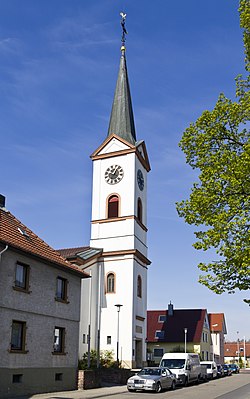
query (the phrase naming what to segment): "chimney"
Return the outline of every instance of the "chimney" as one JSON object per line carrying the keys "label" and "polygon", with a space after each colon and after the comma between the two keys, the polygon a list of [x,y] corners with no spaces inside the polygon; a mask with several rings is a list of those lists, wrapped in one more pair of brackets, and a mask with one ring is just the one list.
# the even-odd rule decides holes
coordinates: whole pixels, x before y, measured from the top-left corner
{"label": "chimney", "polygon": [[5,195],[4,197],[1,193],[0,195],[0,208],[5,208]]}
{"label": "chimney", "polygon": [[173,316],[174,309],[173,308],[173,304],[171,304],[171,300],[169,305],[168,303],[168,316]]}

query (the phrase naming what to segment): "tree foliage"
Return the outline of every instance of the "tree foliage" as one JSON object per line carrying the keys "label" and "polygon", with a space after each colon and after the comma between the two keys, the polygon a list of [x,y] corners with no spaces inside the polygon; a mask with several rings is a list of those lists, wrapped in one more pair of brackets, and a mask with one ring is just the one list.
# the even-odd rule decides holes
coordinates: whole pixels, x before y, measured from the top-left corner
{"label": "tree foliage", "polygon": [[177,210],[180,216],[189,224],[200,226],[200,230],[195,233],[197,240],[193,247],[206,251],[210,248],[215,248],[219,259],[206,264],[200,262],[199,267],[204,273],[200,277],[199,281],[213,291],[219,294],[226,291],[231,293],[238,289],[247,291],[250,287],[250,133],[249,129],[250,111],[250,95],[249,91],[250,83],[249,75],[250,67],[250,0],[240,0],[240,25],[244,30],[243,37],[245,48],[245,61],[246,77],[238,76],[236,80],[236,101],[231,100],[221,93],[213,111],[204,111],[198,119],[185,130],[180,145],[186,156],[186,161],[192,168],[200,171],[198,182],[194,183],[188,200],[184,200],[177,204]]}

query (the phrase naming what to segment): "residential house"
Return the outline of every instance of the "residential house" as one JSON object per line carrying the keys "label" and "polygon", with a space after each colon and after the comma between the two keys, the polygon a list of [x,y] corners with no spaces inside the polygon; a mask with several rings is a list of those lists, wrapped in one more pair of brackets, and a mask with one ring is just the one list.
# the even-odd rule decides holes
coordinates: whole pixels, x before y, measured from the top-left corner
{"label": "residential house", "polygon": [[208,316],[209,320],[210,328],[212,343],[211,352],[212,350],[214,360],[218,364],[223,364],[224,362],[224,352],[225,334],[227,334],[226,324],[225,319],[225,317],[223,313],[209,313]]}
{"label": "residential house", "polygon": [[190,352],[199,353],[201,360],[211,360],[211,337],[207,309],[174,309],[173,304],[170,303],[167,310],[151,310],[147,311],[147,351],[148,361],[153,363],[158,364],[162,356],[166,352]]}
{"label": "residential house", "polygon": [[86,273],[67,261],[22,223],[5,208],[5,198],[0,195],[0,338],[0,398],[12,398],[18,395],[77,389],[78,351],[81,287],[81,280],[90,277]]}
{"label": "residential house", "polygon": [[240,340],[236,342],[226,342],[224,345],[224,350],[225,362],[228,363],[239,363],[240,359],[242,360],[242,365],[246,367],[250,367],[250,342],[245,342],[242,340]]}

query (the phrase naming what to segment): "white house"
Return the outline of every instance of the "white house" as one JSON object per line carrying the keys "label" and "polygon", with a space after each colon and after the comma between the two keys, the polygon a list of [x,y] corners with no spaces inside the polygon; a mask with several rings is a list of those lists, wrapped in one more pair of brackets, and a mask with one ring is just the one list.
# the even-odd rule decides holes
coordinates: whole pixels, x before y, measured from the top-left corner
{"label": "white house", "polygon": [[217,362],[215,363],[223,364],[225,360],[224,359],[224,350],[225,336],[227,332],[225,317],[223,313],[211,313],[207,316],[209,316],[209,320],[211,335],[211,359],[215,360]]}

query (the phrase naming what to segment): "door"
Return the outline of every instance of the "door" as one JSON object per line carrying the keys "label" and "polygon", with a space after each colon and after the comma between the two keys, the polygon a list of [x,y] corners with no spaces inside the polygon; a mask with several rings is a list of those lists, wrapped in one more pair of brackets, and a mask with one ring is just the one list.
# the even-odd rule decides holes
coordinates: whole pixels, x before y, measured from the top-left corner
{"label": "door", "polygon": [[143,367],[142,360],[142,340],[136,340],[135,343],[135,360],[136,366],[137,368],[141,368]]}

